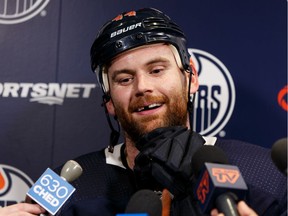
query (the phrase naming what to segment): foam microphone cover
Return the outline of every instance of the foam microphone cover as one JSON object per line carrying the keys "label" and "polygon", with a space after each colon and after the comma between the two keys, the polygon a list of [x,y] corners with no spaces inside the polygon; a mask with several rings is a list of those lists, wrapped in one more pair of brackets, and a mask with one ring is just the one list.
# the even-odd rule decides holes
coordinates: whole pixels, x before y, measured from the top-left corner
{"label": "foam microphone cover", "polygon": [[128,203],[126,208],[125,213],[147,213],[151,216],[161,216],[162,214],[162,204],[159,196],[151,190],[144,189],[138,191],[131,197],[129,202]]}
{"label": "foam microphone cover", "polygon": [[227,157],[224,151],[220,148],[216,146],[206,145],[204,145],[196,151],[192,159],[192,169],[194,172],[196,177],[198,177],[203,167],[205,162],[220,164],[229,164],[228,158]]}
{"label": "foam microphone cover", "polygon": [[271,156],[272,160],[276,166],[281,172],[287,176],[287,138],[283,138],[278,140],[273,144],[271,151]]}
{"label": "foam microphone cover", "polygon": [[68,182],[72,182],[78,178],[82,173],[83,172],[82,168],[77,162],[73,160],[68,160],[70,161],[67,161],[61,170],[60,176],[66,180]]}

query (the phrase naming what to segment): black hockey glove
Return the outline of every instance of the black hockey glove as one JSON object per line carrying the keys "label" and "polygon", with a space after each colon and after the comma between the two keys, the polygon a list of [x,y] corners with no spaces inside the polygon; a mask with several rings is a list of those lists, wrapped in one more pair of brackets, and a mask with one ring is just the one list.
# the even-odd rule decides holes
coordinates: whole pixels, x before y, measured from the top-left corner
{"label": "black hockey glove", "polygon": [[190,188],[191,190],[192,185],[191,181],[193,176],[191,163],[193,154],[205,143],[204,139],[196,133],[184,127],[176,126],[175,127],[159,128],[143,136],[136,144],[136,146],[140,152],[135,159],[135,165],[134,170],[137,182],[140,185],[152,186],[151,179],[155,179],[161,189],[166,188],[173,194],[175,198],[180,198],[185,197],[191,193]]}

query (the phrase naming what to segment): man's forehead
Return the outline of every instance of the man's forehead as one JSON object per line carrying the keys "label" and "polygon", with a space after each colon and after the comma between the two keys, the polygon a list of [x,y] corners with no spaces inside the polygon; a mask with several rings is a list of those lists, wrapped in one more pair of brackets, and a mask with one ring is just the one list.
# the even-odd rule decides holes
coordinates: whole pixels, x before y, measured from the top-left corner
{"label": "man's forehead", "polygon": [[[131,52],[137,52],[137,50],[145,49],[146,48],[151,48],[153,49],[149,49],[153,52],[146,53],[142,56],[149,56],[143,61],[145,62],[146,60],[146,64],[152,61],[158,58],[158,60],[162,58],[161,62],[165,57],[168,63],[169,61],[169,65],[173,60],[170,58],[173,58],[176,64],[181,71],[183,70],[183,67],[180,56],[175,46],[171,44],[165,43],[152,43],[154,44],[149,44],[137,47],[126,51],[120,54],[119,54],[109,62],[104,65],[101,70],[103,82],[103,88],[104,86],[106,92],[110,91],[109,90],[109,81],[108,76],[113,76],[113,72],[122,71],[131,71],[131,68],[127,68],[125,65],[125,61],[121,61],[121,65],[114,62],[118,61],[116,60],[121,58],[121,56],[125,59],[123,56],[125,56]],[[164,50],[166,50],[161,53],[160,49]],[[136,68],[132,69],[133,70]]]}
{"label": "man's forehead", "polygon": [[[163,55],[165,51],[166,54],[174,54],[171,52],[171,48],[170,50],[169,45],[162,43],[158,43],[156,44],[149,44],[137,47],[126,51],[122,53],[121,53],[112,59],[109,65],[107,65],[108,67],[120,59],[130,56],[136,53],[145,52],[149,52],[149,55],[145,55],[144,58],[144,59],[146,58],[147,59],[153,56],[154,57],[158,56],[159,58],[158,52],[164,52],[162,53]],[[141,56],[142,58],[142,55]]]}

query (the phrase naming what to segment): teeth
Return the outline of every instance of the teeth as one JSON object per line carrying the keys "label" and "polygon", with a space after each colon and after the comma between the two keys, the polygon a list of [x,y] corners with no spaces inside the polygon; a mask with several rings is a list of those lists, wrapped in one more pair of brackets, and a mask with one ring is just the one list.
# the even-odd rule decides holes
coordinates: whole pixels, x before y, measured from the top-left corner
{"label": "teeth", "polygon": [[140,112],[145,109],[144,108],[144,107],[140,108],[136,111]]}
{"label": "teeth", "polygon": [[152,104],[148,106],[148,108],[152,108],[160,106],[162,104],[160,104],[154,103],[156,104]]}
{"label": "teeth", "polygon": [[144,110],[145,109],[151,109],[155,107],[161,106],[161,104],[157,103],[153,103],[155,104],[151,104],[147,106],[139,108],[138,109],[137,111],[140,112]]}

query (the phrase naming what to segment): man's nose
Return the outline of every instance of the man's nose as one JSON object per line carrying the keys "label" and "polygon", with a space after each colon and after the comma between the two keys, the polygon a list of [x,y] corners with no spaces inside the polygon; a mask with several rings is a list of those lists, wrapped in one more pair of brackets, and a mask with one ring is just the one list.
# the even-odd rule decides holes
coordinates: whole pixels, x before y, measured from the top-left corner
{"label": "man's nose", "polygon": [[153,87],[153,83],[146,74],[141,74],[137,76],[135,84],[136,95],[140,95],[144,94],[148,92],[152,92]]}

